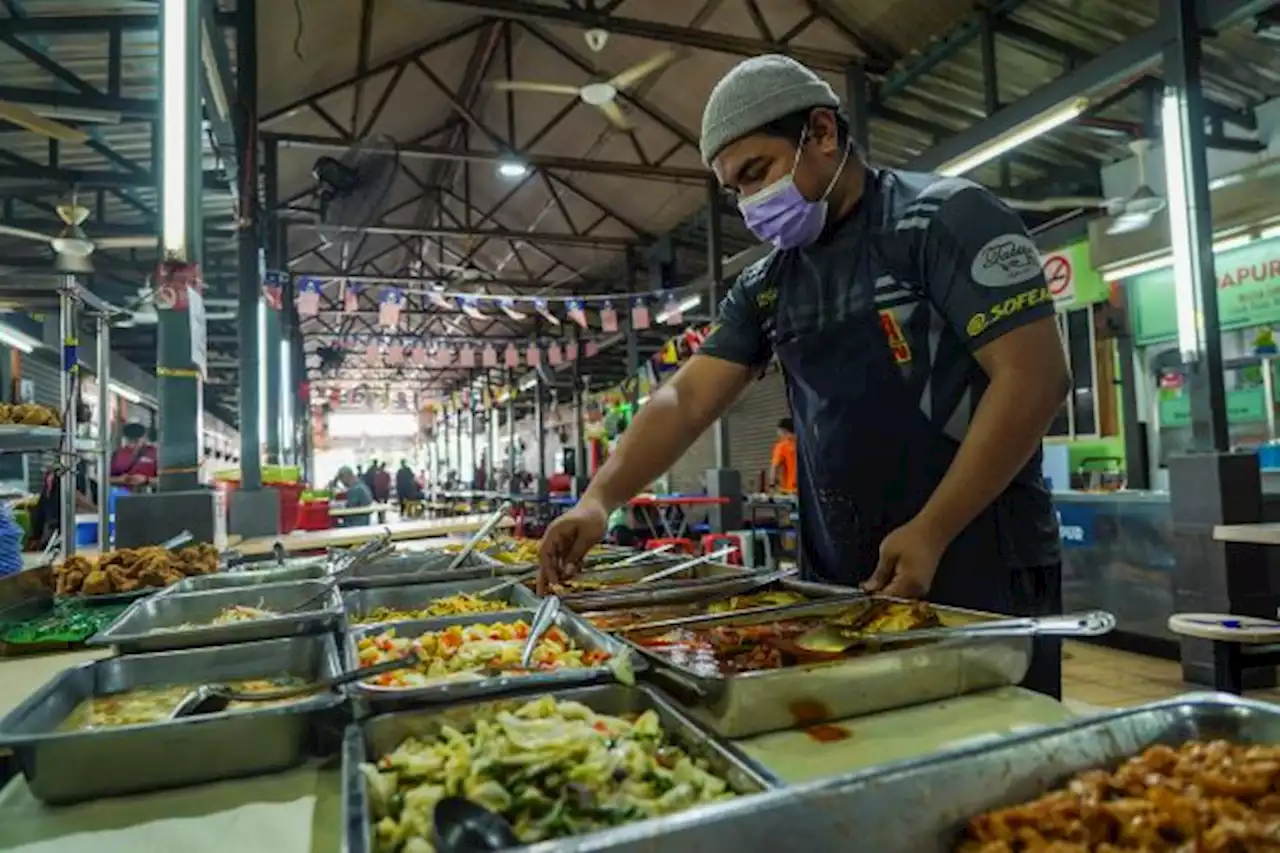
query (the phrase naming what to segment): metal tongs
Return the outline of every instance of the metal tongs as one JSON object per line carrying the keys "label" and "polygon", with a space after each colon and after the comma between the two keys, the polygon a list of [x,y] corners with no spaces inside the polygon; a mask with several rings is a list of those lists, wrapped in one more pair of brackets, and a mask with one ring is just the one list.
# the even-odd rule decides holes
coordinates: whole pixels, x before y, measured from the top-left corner
{"label": "metal tongs", "polygon": [[451,571],[460,567],[475,550],[480,542],[484,540],[502,521],[514,505],[509,501],[504,501],[498,508],[481,526],[467,543],[454,557],[446,568],[446,571]]}
{"label": "metal tongs", "polygon": [[1096,610],[1078,613],[1041,617],[1029,617],[995,620],[962,626],[929,628],[881,633],[868,633],[857,631],[842,631],[838,626],[825,624],[797,638],[794,645],[805,650],[826,653],[839,653],[861,644],[872,644],[878,646],[924,641],[936,641],[963,638],[990,638],[1050,636],[1071,637],[1097,636],[1109,633],[1116,625],[1116,618],[1109,612]]}
{"label": "metal tongs", "polygon": [[637,580],[634,584],[649,584],[676,575],[702,564],[710,562],[727,555],[736,550],[736,546],[729,546],[682,562],[645,576]]}
{"label": "metal tongs", "polygon": [[363,544],[357,548],[340,553],[330,559],[330,570],[328,576],[322,580],[323,588],[315,594],[281,612],[281,615],[303,610],[312,603],[329,595],[336,586],[354,569],[367,564],[391,552],[393,548],[390,536],[385,534]]}

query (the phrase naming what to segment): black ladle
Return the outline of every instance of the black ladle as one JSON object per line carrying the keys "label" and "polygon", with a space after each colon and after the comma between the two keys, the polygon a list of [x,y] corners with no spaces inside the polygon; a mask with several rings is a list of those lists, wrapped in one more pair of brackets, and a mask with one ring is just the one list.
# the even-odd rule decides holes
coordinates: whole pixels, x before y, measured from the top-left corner
{"label": "black ladle", "polygon": [[434,845],[438,853],[481,853],[519,846],[520,842],[509,823],[501,816],[467,799],[460,797],[446,797],[437,803],[434,810]]}

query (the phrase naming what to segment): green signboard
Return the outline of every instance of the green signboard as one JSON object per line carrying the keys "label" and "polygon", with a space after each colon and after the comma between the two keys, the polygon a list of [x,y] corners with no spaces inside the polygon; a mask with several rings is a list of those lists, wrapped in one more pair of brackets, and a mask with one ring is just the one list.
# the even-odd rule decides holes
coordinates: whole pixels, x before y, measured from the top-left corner
{"label": "green signboard", "polygon": [[1069,246],[1043,255],[1042,260],[1047,283],[1058,311],[1066,311],[1108,299],[1109,289],[1105,281],[1093,268],[1088,241],[1083,240]]}
{"label": "green signboard", "polygon": [[[1220,326],[1224,330],[1280,324],[1280,238],[1256,241],[1215,255]],[[1141,274],[1126,281],[1126,295],[1136,343],[1141,346],[1177,338],[1177,320],[1172,267]]]}
{"label": "green signboard", "polygon": [[[1229,423],[1238,424],[1265,422],[1266,417],[1264,400],[1265,396],[1262,388],[1247,388],[1226,391],[1227,418]],[[1190,397],[1186,393],[1174,397],[1160,400],[1159,404],[1160,428],[1175,428],[1191,426]]]}

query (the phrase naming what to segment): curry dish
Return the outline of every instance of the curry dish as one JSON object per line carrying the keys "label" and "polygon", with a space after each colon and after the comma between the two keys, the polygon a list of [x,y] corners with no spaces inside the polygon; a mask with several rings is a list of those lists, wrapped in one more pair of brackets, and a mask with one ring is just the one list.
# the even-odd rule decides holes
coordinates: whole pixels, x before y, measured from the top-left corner
{"label": "curry dish", "polygon": [[174,552],[155,546],[133,549],[118,549],[97,557],[73,556],[54,568],[55,592],[59,596],[80,595],[97,595],[132,592],[139,589],[167,587],[189,576],[212,574],[219,570],[219,552],[211,544],[194,544]]}
{"label": "curry dish", "polygon": [[877,601],[849,608],[833,617],[808,617],[756,624],[679,628],[661,633],[632,635],[628,638],[678,666],[705,677],[726,676],[741,673],[776,669],[858,654],[867,651],[865,646],[857,646],[841,654],[814,652],[798,647],[795,642],[803,634],[827,624],[866,634],[893,633],[937,626],[940,622],[937,612],[925,602],[904,603]]}
{"label": "curry dish", "polygon": [[683,604],[663,605],[626,610],[604,611],[583,614],[586,619],[601,630],[611,632],[619,631],[638,624],[688,617],[701,614],[720,614],[761,607],[780,607],[804,603],[809,600],[803,594],[786,590],[769,591],[739,595],[713,602],[705,607],[695,604]]}
{"label": "curry dish", "polygon": [[[143,688],[87,699],[75,708],[58,728],[65,732],[81,732],[121,726],[150,724],[167,720],[183,698],[192,691],[193,686],[165,686]],[[231,682],[227,685],[234,690],[243,693],[258,693],[282,688],[303,687],[307,682],[300,678],[286,676],[275,679],[262,679]],[[278,700],[256,701],[231,701],[226,711],[247,711],[304,701],[310,697],[303,695]]]}
{"label": "curry dish", "polygon": [[466,732],[445,726],[437,736],[405,739],[394,751],[361,768],[367,783],[376,853],[434,853],[433,807],[444,797],[462,796],[506,818],[520,842],[525,844],[581,834],[672,813],[734,797],[728,783],[670,739],[651,709],[631,718],[598,713],[582,704],[546,696],[479,720]]}
{"label": "curry dish", "polygon": [[1062,788],[1026,804],[995,810],[972,819],[956,849],[957,853],[1127,853],[1277,853],[1280,849],[1280,747],[1192,741],[1177,748],[1156,745],[1112,771],[1094,770],[1079,774]]}

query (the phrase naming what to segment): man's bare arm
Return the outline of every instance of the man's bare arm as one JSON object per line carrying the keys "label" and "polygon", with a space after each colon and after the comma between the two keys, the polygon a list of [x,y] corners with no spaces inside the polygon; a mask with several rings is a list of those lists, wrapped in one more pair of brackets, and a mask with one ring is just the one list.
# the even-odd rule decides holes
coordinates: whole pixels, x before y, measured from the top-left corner
{"label": "man's bare arm", "polygon": [[614,452],[591,481],[583,500],[596,502],[609,512],[628,500],[669,469],[693,443],[732,403],[751,380],[758,369],[711,356],[694,355],[670,380],[653,392],[627,429]]}

